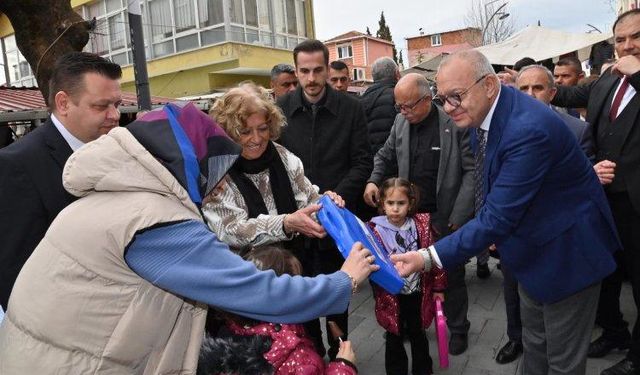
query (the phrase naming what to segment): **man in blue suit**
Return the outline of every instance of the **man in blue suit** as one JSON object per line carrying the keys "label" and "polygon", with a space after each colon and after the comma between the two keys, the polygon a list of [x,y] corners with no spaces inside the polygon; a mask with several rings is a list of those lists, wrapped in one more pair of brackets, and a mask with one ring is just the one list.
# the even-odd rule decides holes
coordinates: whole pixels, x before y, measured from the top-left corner
{"label": "man in blue suit", "polygon": [[602,188],[591,164],[579,146],[573,133],[549,107],[511,87],[502,86],[486,57],[474,50],[452,54],[442,62],[437,75],[438,95],[444,104],[444,109],[460,127],[473,128],[471,141],[476,153],[476,195],[480,210],[476,216],[455,232],[437,242],[430,248],[391,257],[402,275],[433,266],[448,268],[461,264],[493,244],[500,248],[501,260],[512,272],[520,285],[524,353],[522,365],[524,374],[585,374],[586,356],[596,312],[600,281],[616,268],[612,253],[620,249],[612,217]]}

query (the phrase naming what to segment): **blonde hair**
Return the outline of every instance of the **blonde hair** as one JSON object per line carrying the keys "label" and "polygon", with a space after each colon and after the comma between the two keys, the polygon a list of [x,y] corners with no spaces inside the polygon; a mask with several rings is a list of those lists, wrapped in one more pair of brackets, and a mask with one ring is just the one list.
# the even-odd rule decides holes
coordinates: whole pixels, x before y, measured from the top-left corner
{"label": "blonde hair", "polygon": [[285,126],[285,118],[281,110],[274,102],[269,95],[267,90],[250,81],[246,81],[241,83],[238,87],[230,89],[227,93],[218,99],[211,110],[210,115],[225,131],[235,141],[239,141],[239,134],[242,128],[245,127],[247,119],[252,115],[258,113],[263,113],[266,118],[266,123],[269,127],[269,133],[272,140],[279,138],[282,126]]}

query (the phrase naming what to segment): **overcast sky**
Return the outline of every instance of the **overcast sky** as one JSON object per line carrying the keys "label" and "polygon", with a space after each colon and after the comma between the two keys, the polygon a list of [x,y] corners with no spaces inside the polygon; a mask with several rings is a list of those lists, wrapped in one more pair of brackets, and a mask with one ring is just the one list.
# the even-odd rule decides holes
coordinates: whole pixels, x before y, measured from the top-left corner
{"label": "overcast sky", "polygon": [[[468,14],[473,0],[313,0],[316,31],[316,37],[322,41],[352,30],[364,32],[368,25],[374,37],[377,30],[381,11],[384,11],[386,21],[398,50],[406,50],[405,38],[419,35],[418,29],[422,27],[425,34],[435,33],[465,27],[465,19]],[[615,18],[615,13],[610,4],[616,0],[509,0],[505,9],[510,15],[507,20],[512,19],[515,24],[516,31],[528,25],[533,25],[540,21],[542,26],[574,32],[586,32],[591,28],[586,24],[591,24],[604,32],[610,30]],[[494,5],[500,6],[506,1],[498,0]],[[403,59],[407,63],[406,52]],[[491,0],[480,0],[484,3]]]}

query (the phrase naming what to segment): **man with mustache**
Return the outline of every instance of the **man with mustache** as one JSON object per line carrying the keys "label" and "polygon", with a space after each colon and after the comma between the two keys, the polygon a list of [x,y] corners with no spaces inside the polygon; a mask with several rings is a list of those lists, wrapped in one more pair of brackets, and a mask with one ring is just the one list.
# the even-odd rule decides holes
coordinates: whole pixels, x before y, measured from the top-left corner
{"label": "man with mustache", "polygon": [[[302,160],[306,176],[315,185],[319,187],[321,194],[330,189],[343,197],[347,205],[352,211],[363,192],[366,181],[372,171],[372,162],[365,113],[358,99],[337,92],[327,82],[329,63],[329,53],[327,47],[318,40],[306,40],[297,45],[294,51],[294,61],[299,84],[296,90],[280,98],[278,102],[287,120],[287,126],[283,128],[279,142]],[[326,273],[342,264],[342,257],[331,239],[312,240],[305,240],[305,248],[298,251],[296,255],[301,261],[305,272],[310,275]],[[306,325],[308,333],[314,338],[319,353],[324,356],[324,347],[322,343],[319,323],[317,320]],[[328,317],[327,321],[335,321],[344,333],[348,332],[348,317],[346,312]],[[335,358],[339,347],[339,341],[329,339],[330,348],[328,353],[331,359]]]}

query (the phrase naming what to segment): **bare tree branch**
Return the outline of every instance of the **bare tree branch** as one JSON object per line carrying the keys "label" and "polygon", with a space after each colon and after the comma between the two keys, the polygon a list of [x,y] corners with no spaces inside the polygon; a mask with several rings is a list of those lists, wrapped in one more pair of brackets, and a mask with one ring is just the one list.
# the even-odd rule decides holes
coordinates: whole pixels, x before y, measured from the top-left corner
{"label": "bare tree branch", "polygon": [[483,45],[490,44],[502,41],[512,35],[515,30],[515,17],[510,15],[500,20],[500,16],[508,13],[504,9],[498,10],[505,2],[500,2],[490,3],[485,8],[485,3],[480,0],[473,0],[465,18],[465,23],[467,27],[473,27],[479,29],[484,35],[484,40],[480,40],[478,44]]}

